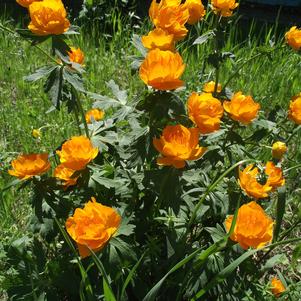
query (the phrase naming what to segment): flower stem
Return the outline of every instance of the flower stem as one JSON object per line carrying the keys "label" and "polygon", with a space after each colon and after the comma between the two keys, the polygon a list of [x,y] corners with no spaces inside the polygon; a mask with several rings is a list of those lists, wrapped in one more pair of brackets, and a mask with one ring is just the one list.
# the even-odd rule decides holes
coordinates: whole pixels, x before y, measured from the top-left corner
{"label": "flower stem", "polygon": [[82,121],[84,125],[85,133],[88,139],[89,138],[90,138],[88,126],[85,117],[85,115],[77,90],[72,87],[72,93],[74,96],[76,104],[78,111],[76,112],[79,112],[82,118]]}

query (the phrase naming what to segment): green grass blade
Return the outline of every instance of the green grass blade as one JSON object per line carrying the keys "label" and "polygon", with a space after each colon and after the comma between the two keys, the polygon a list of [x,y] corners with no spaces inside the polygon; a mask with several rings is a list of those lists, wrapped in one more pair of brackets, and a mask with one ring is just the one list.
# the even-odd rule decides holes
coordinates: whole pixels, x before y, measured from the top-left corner
{"label": "green grass blade", "polygon": [[116,301],[116,297],[114,295],[112,288],[111,288],[109,280],[103,265],[99,258],[98,257],[93,250],[89,248],[90,252],[91,252],[92,258],[98,269],[102,275],[103,277],[103,287],[105,299],[107,301]]}
{"label": "green grass blade", "polygon": [[143,253],[141,257],[131,270],[126,279],[122,287],[120,297],[121,295],[121,299],[122,298],[128,285],[132,279],[135,273],[135,272],[142,261],[145,255],[145,253]]}
{"label": "green grass blade", "polygon": [[278,190],[278,196],[276,212],[276,223],[274,231],[273,240],[273,242],[277,241],[280,232],[281,226],[281,225],[285,211],[286,199],[286,187],[284,186]]}

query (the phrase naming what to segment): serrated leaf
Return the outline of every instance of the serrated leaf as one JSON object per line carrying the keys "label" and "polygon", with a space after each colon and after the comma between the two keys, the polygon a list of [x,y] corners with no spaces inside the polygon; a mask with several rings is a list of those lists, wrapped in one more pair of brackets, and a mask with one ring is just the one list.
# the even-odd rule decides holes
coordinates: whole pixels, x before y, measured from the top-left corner
{"label": "serrated leaf", "polygon": [[111,80],[105,84],[112,90],[112,92],[117,99],[119,100],[122,105],[125,105],[127,102],[127,91],[125,90],[120,90],[119,86],[113,81],[115,80]]}
{"label": "serrated leaf", "polygon": [[83,81],[82,77],[77,73],[71,70],[73,69],[66,67],[64,68],[63,69],[63,77],[67,82],[71,84],[72,87],[76,90],[81,92],[85,92]]}
{"label": "serrated leaf", "polygon": [[34,82],[39,80],[48,75],[57,68],[57,66],[51,65],[49,66],[45,66],[36,70],[34,73],[28,76],[23,77],[24,80],[30,82]]}
{"label": "serrated leaf", "polygon": [[292,258],[292,266],[295,268],[298,262],[301,258],[301,244],[298,244],[293,251]]}
{"label": "serrated leaf", "polygon": [[146,57],[147,53],[147,49],[143,46],[140,35],[134,34],[132,39],[132,43],[134,46],[140,53],[143,57]]}
{"label": "serrated leaf", "polygon": [[207,32],[202,35],[196,39],[193,43],[193,45],[200,45],[213,38],[215,34],[214,35],[214,31],[210,31],[208,32]]}

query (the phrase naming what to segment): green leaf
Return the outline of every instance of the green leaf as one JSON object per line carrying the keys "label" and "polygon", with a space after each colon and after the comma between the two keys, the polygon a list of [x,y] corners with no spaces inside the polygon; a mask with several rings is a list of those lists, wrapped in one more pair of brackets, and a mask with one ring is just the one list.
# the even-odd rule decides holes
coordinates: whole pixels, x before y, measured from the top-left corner
{"label": "green leaf", "polygon": [[293,251],[292,258],[292,264],[293,268],[295,268],[298,262],[298,261],[301,257],[301,244],[298,244]]}
{"label": "green leaf", "polygon": [[66,68],[63,68],[63,77],[67,82],[71,84],[72,87],[76,90],[81,92],[85,92],[83,81],[82,77],[77,73],[72,70],[72,69],[68,67],[64,67]]}
{"label": "green leaf", "polygon": [[132,43],[135,47],[140,53],[143,57],[146,57],[147,53],[147,49],[143,46],[141,39],[142,38],[138,35],[134,34],[132,39]]}
{"label": "green leaf", "polygon": [[122,105],[125,105],[127,102],[127,91],[125,90],[120,90],[119,86],[113,81],[115,80],[110,80],[110,81],[105,84],[112,90],[112,91],[115,97],[119,100]]}
{"label": "green leaf", "polygon": [[199,249],[197,250],[196,250],[188,256],[186,257],[175,265],[172,269],[170,269],[168,273],[158,282],[156,284],[147,294],[143,299],[143,301],[154,301],[159,292],[160,289],[163,284],[170,274],[174,273],[176,271],[186,264],[196,256],[200,251]]}
{"label": "green leaf", "polygon": [[47,76],[58,67],[53,65],[49,65],[38,69],[32,74],[28,76],[23,77],[24,80],[30,82],[34,82],[39,80]]}
{"label": "green leaf", "polygon": [[133,267],[127,277],[123,284],[120,295],[121,297],[122,298],[128,285],[134,276],[135,272],[139,266],[143,259],[145,255],[145,253],[143,253],[139,260],[137,262]]}
{"label": "green leaf", "polygon": [[103,286],[105,298],[106,301],[116,301],[116,299],[113,292],[111,287],[110,286],[110,282],[103,265],[99,258],[98,257],[94,252],[93,250],[89,248],[90,252],[91,252],[92,258],[98,269],[102,275],[103,277]]}
{"label": "green leaf", "polygon": [[283,186],[278,189],[278,196],[276,214],[276,223],[274,231],[273,240],[273,242],[277,241],[280,232],[281,226],[281,225],[285,211],[286,199],[286,186]]}
{"label": "green leaf", "polygon": [[204,43],[210,39],[211,39],[215,36],[214,31],[209,31],[205,33],[196,39],[193,43],[193,45],[200,45]]}
{"label": "green leaf", "polygon": [[57,66],[50,74],[46,82],[44,87],[44,91],[49,94],[50,97],[55,108],[58,110],[60,109],[60,104],[62,96],[63,80],[63,71],[64,67],[62,66]]}

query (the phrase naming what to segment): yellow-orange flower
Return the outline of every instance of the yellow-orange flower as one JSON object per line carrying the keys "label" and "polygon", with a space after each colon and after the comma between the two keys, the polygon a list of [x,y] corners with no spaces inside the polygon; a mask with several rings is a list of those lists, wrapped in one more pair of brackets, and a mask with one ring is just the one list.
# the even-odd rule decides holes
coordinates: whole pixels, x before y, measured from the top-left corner
{"label": "yellow-orange flower", "polygon": [[17,3],[22,6],[28,8],[30,4],[32,4],[34,2],[43,1],[41,0],[16,0]]}
{"label": "yellow-orange flower", "polygon": [[292,26],[288,32],[286,32],[285,37],[286,41],[294,50],[299,51],[301,48],[301,29],[299,29],[295,26]]}
{"label": "yellow-orange flower", "polygon": [[140,77],[144,83],[156,89],[161,90],[173,90],[180,87],[184,85],[184,82],[180,78],[183,73],[185,69],[185,65],[179,53],[174,53],[170,51],[163,51],[159,49],[154,49],[149,52],[140,67],[139,73]]}
{"label": "yellow-orange flower", "polygon": [[67,31],[70,26],[70,21],[66,18],[67,14],[64,6],[61,0],[44,0],[42,1],[34,2],[29,6],[29,10],[31,21],[28,27],[33,33],[39,36],[52,35],[59,35]]}
{"label": "yellow-orange flower", "polygon": [[[273,234],[273,221],[265,212],[261,206],[254,201],[243,205],[239,208],[236,223],[233,232],[230,237],[233,241],[238,242],[243,249],[247,249],[250,247],[258,249],[263,247],[268,244],[272,240]],[[231,230],[230,229],[233,218],[233,214],[226,219],[225,224],[227,231]]]}
{"label": "yellow-orange flower", "polygon": [[286,290],[282,282],[277,277],[273,277],[271,281],[271,285],[272,293],[273,293],[275,297],[278,297]]}
{"label": "yellow-orange flower", "polygon": [[293,97],[292,98],[289,109],[288,117],[295,122],[295,123],[300,125],[301,123],[301,93],[299,93],[299,94]]}
{"label": "yellow-orange flower", "polygon": [[157,158],[157,163],[160,165],[171,165],[177,168],[184,168],[186,160],[196,160],[200,158],[205,152],[206,148],[199,146],[199,132],[197,128],[187,128],[181,125],[175,125],[171,126],[166,126],[163,131],[162,135],[159,139],[155,138],[153,140],[154,147],[160,152],[163,157]]}
{"label": "yellow-orange flower", "polygon": [[173,51],[175,42],[174,39],[174,35],[170,34],[166,31],[160,28],[157,28],[149,32],[147,36],[142,36],[142,43],[145,48],[149,49],[153,49],[158,48],[162,50],[169,50]]}
{"label": "yellow-orange flower", "polygon": [[57,166],[54,171],[54,177],[55,177],[60,180],[63,181],[63,186],[66,188],[70,186],[72,186],[76,184],[78,177],[79,176],[75,177],[74,176],[75,171],[64,166],[64,165],[61,164]]}
{"label": "yellow-orange flower", "polygon": [[160,28],[166,31],[170,34],[173,34],[176,41],[183,39],[187,35],[188,31],[185,26],[185,25],[188,20],[190,16],[189,11],[185,5],[181,4],[181,0],[162,0],[157,3],[157,0],[153,0],[149,10],[149,16],[156,28]]}
{"label": "yellow-orange flower", "polygon": [[85,114],[85,118],[87,123],[92,123],[92,117],[95,121],[99,121],[104,118],[105,112],[101,110],[96,108],[90,110]]}
{"label": "yellow-orange flower", "polygon": [[280,167],[276,167],[272,161],[268,161],[266,165],[265,170],[266,175],[268,176],[267,181],[267,185],[273,187],[273,189],[284,185],[285,183],[285,179],[283,178],[283,174],[281,169]]}
{"label": "yellow-orange flower", "polygon": [[[215,88],[215,82],[213,81],[212,81],[205,83],[203,86],[203,92],[209,93],[213,93]],[[222,89],[222,88],[221,84],[218,84],[217,88],[217,92],[220,93]]]}
{"label": "yellow-orange flower", "polygon": [[287,151],[287,147],[285,143],[280,141],[276,141],[272,146],[272,157],[279,160],[282,159],[282,158]]}
{"label": "yellow-orange flower", "polygon": [[234,1],[236,0],[211,0],[211,4],[214,12],[216,14],[218,14],[224,17],[229,17],[232,15],[233,11],[239,4]]}
{"label": "yellow-orange flower", "polygon": [[13,160],[11,163],[13,169],[8,171],[9,174],[18,178],[22,180],[25,180],[30,178],[34,176],[40,175],[44,173],[50,169],[50,163],[48,160],[48,154],[30,154],[26,155],[25,154],[17,156],[17,159]]}
{"label": "yellow-orange flower", "polygon": [[69,52],[68,53],[70,61],[78,64],[83,65],[84,59],[84,54],[82,50],[80,48],[70,47],[71,51]]}
{"label": "yellow-orange flower", "polygon": [[189,118],[196,124],[199,129],[201,133],[205,134],[207,133],[211,133],[219,129],[222,116],[223,116],[223,107],[221,103],[218,99],[213,97],[211,93],[204,93],[198,94],[193,92],[189,98],[187,104],[188,108]]}
{"label": "yellow-orange flower", "polygon": [[83,136],[75,136],[70,139],[63,144],[61,151],[56,151],[60,159],[61,164],[70,169],[75,170],[81,170],[85,168],[87,164],[91,161],[96,157],[98,153],[98,149],[93,147],[92,143],[87,137]]}
{"label": "yellow-orange flower", "polygon": [[41,137],[41,131],[38,129],[33,129],[32,132],[32,136],[37,139]]}
{"label": "yellow-orange flower", "polygon": [[233,120],[238,121],[246,125],[252,122],[256,117],[260,108],[260,104],[255,102],[251,96],[246,96],[241,93],[243,92],[238,92],[233,95],[231,101],[224,101],[223,105],[225,110],[230,116]]}
{"label": "yellow-orange flower", "polygon": [[258,182],[258,177],[260,176],[258,168],[256,166],[255,168],[253,164],[249,164],[243,171],[239,170],[239,183],[241,187],[246,193],[248,195],[257,199],[264,198],[268,197],[268,193],[272,190],[273,187],[268,184],[267,180],[266,183],[262,184]]}
{"label": "yellow-orange flower", "polygon": [[186,6],[187,9],[188,7],[189,13],[189,18],[187,22],[188,24],[192,25],[196,23],[200,20],[205,16],[206,11],[203,4],[201,0],[186,0],[184,6]]}
{"label": "yellow-orange flower", "polygon": [[120,215],[113,209],[96,202],[95,198],[92,197],[92,200],[86,203],[83,209],[77,208],[72,216],[67,219],[66,224],[66,229],[68,233],[77,244],[81,258],[91,255],[89,248],[96,252],[102,249],[113,235],[114,235],[120,225],[121,219]]}

